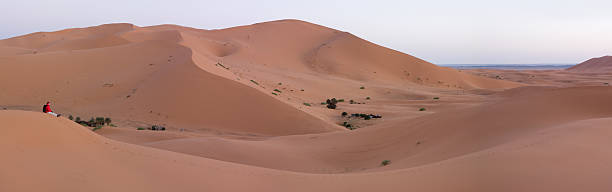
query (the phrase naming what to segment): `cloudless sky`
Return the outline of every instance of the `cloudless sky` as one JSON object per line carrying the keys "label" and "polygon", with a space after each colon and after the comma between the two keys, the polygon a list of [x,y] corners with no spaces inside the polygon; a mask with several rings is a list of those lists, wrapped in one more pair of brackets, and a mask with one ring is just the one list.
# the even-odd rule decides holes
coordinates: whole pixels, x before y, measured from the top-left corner
{"label": "cloudless sky", "polygon": [[437,64],[575,64],[593,57],[612,55],[612,0],[461,0],[375,0],[304,0],[300,1],[280,0],[138,0],[3,0],[0,4],[0,39],[41,31],[52,31],[76,27],[85,27],[109,23],[125,22],[143,26],[162,24],[175,24],[204,29],[216,29],[282,19],[300,19],[351,33],[378,44],[407,53]]}

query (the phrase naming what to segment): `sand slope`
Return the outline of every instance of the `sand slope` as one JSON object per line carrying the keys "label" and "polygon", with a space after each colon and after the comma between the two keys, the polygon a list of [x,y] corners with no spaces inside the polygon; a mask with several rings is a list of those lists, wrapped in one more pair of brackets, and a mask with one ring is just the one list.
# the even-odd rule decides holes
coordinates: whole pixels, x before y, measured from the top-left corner
{"label": "sand slope", "polygon": [[567,71],[575,72],[588,73],[605,73],[612,72],[612,56],[602,56],[604,57],[594,58],[590,59],[577,65],[567,69]]}
{"label": "sand slope", "polygon": [[[565,89],[549,88],[543,89],[535,88],[523,88],[500,95],[501,100],[472,107],[439,112],[418,118],[398,119],[348,133],[342,132],[314,135],[307,135],[280,137],[259,141],[251,141],[204,137],[193,137],[159,140],[151,142],[138,143],[148,146],[215,159],[271,168],[304,172],[325,173],[376,171],[414,167],[464,155],[494,147],[532,134],[537,131],[550,127],[581,120],[606,117],[612,117],[612,103],[608,98],[612,97],[612,88],[602,87],[564,88]],[[381,169],[380,162],[386,159],[393,160],[394,164]],[[125,138],[115,138],[129,142],[133,142]],[[582,98],[590,98],[583,102]]]}
{"label": "sand slope", "polygon": [[362,174],[340,174],[328,175],[293,173],[245,166],[121,143],[104,138],[65,119],[52,117],[42,113],[14,111],[0,111],[0,126],[3,132],[0,142],[0,151],[5,155],[0,166],[0,191],[160,191],[174,190],[183,191],[203,190],[222,191],[370,191],[374,190],[391,191],[417,190],[422,191],[573,191],[577,190],[606,191],[612,189],[606,178],[612,177],[612,172],[606,165],[612,158],[612,153],[598,147],[612,144],[609,138],[612,134],[608,126],[612,122],[610,118],[579,121],[552,127],[502,145],[468,155],[417,167],[392,171]]}

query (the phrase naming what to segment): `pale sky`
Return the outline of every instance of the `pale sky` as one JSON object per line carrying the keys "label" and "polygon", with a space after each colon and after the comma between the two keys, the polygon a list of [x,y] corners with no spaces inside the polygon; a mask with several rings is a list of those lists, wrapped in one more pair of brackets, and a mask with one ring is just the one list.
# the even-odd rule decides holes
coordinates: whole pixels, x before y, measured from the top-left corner
{"label": "pale sky", "polygon": [[2,0],[0,15],[0,39],[41,31],[52,31],[76,27],[84,27],[110,23],[126,22],[141,26],[164,24],[174,24],[205,29],[216,29],[282,19],[300,19],[351,33],[378,44],[413,55],[436,64],[575,64],[593,57],[612,55],[612,0],[477,0],[419,0],[379,0],[375,1],[349,0],[304,0],[300,1],[280,0],[220,0],[216,1],[206,0],[96,0]]}

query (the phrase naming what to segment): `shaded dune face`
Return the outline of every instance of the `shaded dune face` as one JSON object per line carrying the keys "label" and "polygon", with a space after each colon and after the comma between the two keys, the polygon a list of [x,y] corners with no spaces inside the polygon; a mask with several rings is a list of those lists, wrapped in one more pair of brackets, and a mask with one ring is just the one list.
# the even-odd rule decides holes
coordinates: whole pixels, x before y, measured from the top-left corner
{"label": "shaded dune face", "polygon": [[590,59],[575,66],[566,69],[567,71],[581,73],[607,73],[612,72],[612,56],[602,56],[604,57],[594,58]]}

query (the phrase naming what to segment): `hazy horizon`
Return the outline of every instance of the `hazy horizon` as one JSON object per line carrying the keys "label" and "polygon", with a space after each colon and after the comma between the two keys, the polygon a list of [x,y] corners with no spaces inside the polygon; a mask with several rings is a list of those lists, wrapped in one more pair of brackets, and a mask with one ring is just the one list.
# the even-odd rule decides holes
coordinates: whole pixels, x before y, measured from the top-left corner
{"label": "hazy horizon", "polygon": [[594,57],[599,57],[612,54],[612,27],[609,23],[612,19],[612,14],[606,9],[612,6],[612,2],[592,0],[588,1],[554,1],[550,0],[530,1],[500,1],[496,2],[472,0],[458,2],[452,1],[380,1],[376,2],[354,1],[338,1],[330,2],[319,0],[304,2],[290,2],[274,0],[256,2],[233,0],[223,2],[182,0],[170,2],[162,1],[90,1],[61,0],[51,1],[6,1],[0,20],[3,24],[0,34],[1,39],[42,31],[53,31],[77,27],[86,27],[110,23],[132,23],[139,26],[146,26],[162,24],[174,24],[203,29],[217,29],[283,19],[298,19],[349,32],[380,45],[415,56],[436,64],[532,64],[536,63],[553,64],[576,64]]}

